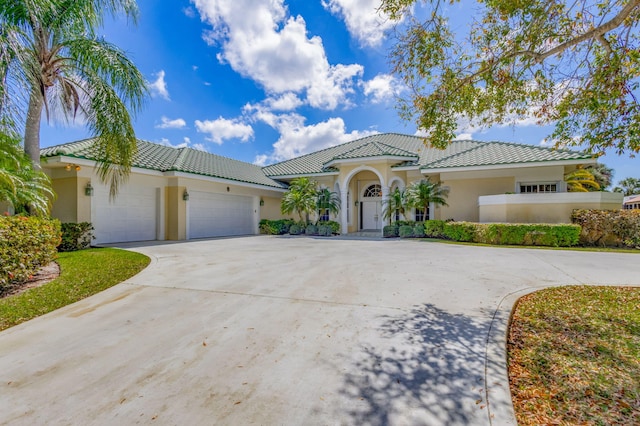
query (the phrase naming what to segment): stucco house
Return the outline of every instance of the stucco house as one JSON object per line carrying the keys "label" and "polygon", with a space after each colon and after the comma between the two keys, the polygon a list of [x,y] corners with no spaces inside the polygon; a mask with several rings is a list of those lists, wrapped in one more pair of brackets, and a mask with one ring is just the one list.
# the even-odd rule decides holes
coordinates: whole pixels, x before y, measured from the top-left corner
{"label": "stucco house", "polygon": [[94,168],[96,152],[90,139],[42,149],[43,167],[52,178],[58,197],[51,214],[64,222],[91,221],[95,227],[96,243],[148,240],[173,240],[257,233],[259,219],[280,219],[280,201],[289,181],[298,177],[307,176],[340,195],[342,208],[336,220],[340,222],[343,233],[383,229],[382,200],[397,187],[402,188],[425,177],[440,182],[449,189],[448,206],[430,208],[426,219],[417,212],[408,212],[407,220],[448,219],[485,222],[537,222],[558,223],[569,222],[571,211],[576,208],[621,209],[622,195],[604,192],[568,193],[563,176],[580,165],[594,164],[596,159],[582,153],[502,142],[454,141],[444,150],[426,147],[420,137],[398,134],[377,134],[268,166],[262,167],[189,148],[174,148],[139,140],[138,151],[128,183],[122,187],[116,199],[110,201],[108,187],[101,183]]}
{"label": "stucco house", "polygon": [[640,209],[640,195],[632,195],[634,196],[629,196],[624,198],[623,207],[625,209],[630,209],[628,210],[636,209]]}

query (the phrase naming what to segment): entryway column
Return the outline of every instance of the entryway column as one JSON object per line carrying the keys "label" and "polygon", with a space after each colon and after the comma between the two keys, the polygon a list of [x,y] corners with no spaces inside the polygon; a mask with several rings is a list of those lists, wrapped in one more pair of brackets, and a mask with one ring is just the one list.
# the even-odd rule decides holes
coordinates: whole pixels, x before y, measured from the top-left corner
{"label": "entryway column", "polygon": [[341,234],[345,236],[348,232],[348,219],[347,212],[349,209],[348,202],[349,204],[348,195],[348,187],[341,187],[340,190],[341,205],[340,212],[340,216]]}
{"label": "entryway column", "polygon": [[[382,212],[384,209],[384,203],[388,201],[389,195],[389,187],[381,184],[381,196],[382,194],[381,208],[380,213],[381,211],[381,218],[382,218]],[[384,229],[385,223],[385,219],[382,219],[381,224],[380,231],[382,236],[384,236],[383,227]]]}

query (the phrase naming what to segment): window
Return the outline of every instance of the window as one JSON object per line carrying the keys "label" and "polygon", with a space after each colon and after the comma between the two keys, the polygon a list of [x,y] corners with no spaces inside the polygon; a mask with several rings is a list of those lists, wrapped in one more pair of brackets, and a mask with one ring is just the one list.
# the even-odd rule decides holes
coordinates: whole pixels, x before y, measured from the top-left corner
{"label": "window", "polygon": [[394,219],[395,217],[394,221],[399,221],[400,219],[400,210],[398,209],[395,210]]}
{"label": "window", "polygon": [[320,209],[318,213],[319,221],[323,222],[325,221],[329,221],[330,219],[330,214],[329,209]]}
{"label": "window", "polygon": [[520,184],[520,193],[553,193],[558,192],[557,187],[558,187],[556,183],[538,183],[534,184]]}
{"label": "window", "polygon": [[421,208],[416,208],[414,213],[415,219],[415,221],[420,222],[424,221],[429,219],[429,208],[427,208],[426,216],[422,213],[424,213],[424,210]]}
{"label": "window", "polygon": [[378,184],[373,184],[375,185],[371,185],[365,190],[364,195],[364,197],[381,197],[382,195],[381,186]]}

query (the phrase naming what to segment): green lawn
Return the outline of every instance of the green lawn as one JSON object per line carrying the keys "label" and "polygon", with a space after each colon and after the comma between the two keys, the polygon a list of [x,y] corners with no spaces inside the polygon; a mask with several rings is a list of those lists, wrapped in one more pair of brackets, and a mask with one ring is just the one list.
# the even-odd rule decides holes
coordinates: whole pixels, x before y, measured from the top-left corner
{"label": "green lawn", "polygon": [[23,293],[5,298],[0,300],[0,331],[60,308],[97,293],[123,281],[136,274],[147,266],[150,260],[147,256],[138,253],[112,248],[100,248],[72,252],[60,253],[57,261],[60,266],[61,272],[59,277],[53,281],[42,286],[28,290]]}
{"label": "green lawn", "polygon": [[513,315],[508,342],[509,375],[512,395],[517,419],[519,425],[564,424],[622,425],[640,424],[640,287],[606,287],[568,286],[542,290],[520,298]]}

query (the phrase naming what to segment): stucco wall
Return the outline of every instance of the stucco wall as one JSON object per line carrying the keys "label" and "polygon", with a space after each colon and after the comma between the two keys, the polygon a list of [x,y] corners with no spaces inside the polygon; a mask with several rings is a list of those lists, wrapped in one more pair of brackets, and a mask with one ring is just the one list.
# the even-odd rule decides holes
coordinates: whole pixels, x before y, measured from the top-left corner
{"label": "stucco wall", "polygon": [[479,202],[480,222],[487,223],[495,222],[500,223],[571,223],[571,214],[574,209],[598,209],[613,210],[620,209],[622,205],[622,195],[616,193],[596,192],[588,193],[562,193],[540,194],[508,194],[480,197]]}
{"label": "stucco wall", "polygon": [[442,220],[451,219],[458,221],[471,221],[476,222],[479,220],[478,197],[486,195],[501,194],[514,191],[515,181],[514,177],[496,177],[492,178],[460,179],[448,179],[442,181],[443,186],[448,187],[450,191],[447,200],[448,206],[443,206],[435,211],[434,218]]}

